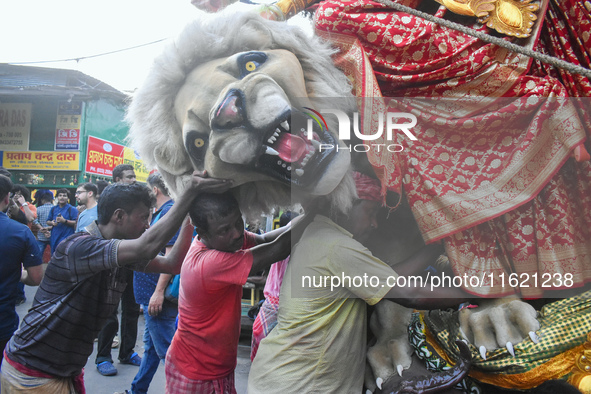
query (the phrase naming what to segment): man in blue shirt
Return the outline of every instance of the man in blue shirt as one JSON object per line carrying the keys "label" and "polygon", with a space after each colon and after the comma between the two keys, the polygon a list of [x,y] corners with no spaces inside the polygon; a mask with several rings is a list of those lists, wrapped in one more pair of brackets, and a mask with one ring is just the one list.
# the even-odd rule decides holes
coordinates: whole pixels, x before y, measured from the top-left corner
{"label": "man in blue shirt", "polygon": [[46,222],[48,226],[52,227],[50,241],[51,253],[53,254],[58,244],[67,237],[75,232],[75,230],[78,213],[77,209],[68,203],[69,199],[69,195],[67,189],[63,188],[57,190],[57,195],[58,205],[51,208],[47,222]]}
{"label": "man in blue shirt", "polygon": [[79,186],[76,191],[76,200],[79,205],[83,205],[87,208],[79,214],[75,232],[85,231],[83,230],[97,219],[97,202],[96,197],[98,193],[98,187],[94,184],[90,183],[86,183]]}
{"label": "man in blue shirt", "polygon": [[[2,256],[0,263],[0,347],[2,351],[18,326],[18,316],[15,309],[17,284],[21,281],[28,285],[35,286],[39,284],[43,275],[42,256],[33,233],[27,226],[10,219],[5,212],[10,203],[10,192],[13,187],[11,180],[4,175],[0,175],[0,235],[0,249]],[[21,271],[24,266],[25,272]]]}

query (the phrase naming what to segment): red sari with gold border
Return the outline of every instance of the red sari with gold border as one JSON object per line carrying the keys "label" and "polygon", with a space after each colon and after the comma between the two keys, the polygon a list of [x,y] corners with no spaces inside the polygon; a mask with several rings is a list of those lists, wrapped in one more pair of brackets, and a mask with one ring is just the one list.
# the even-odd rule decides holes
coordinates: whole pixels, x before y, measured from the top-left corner
{"label": "red sari with gold border", "polygon": [[[426,242],[444,240],[455,274],[484,278],[477,286],[467,286],[466,290],[477,295],[493,297],[517,293],[525,297],[541,297],[545,289],[539,285],[544,274],[572,275],[572,282],[553,282],[553,289],[580,286],[591,280],[591,170],[589,161],[577,162],[572,159],[573,149],[586,141],[590,127],[588,98],[577,101],[571,97],[588,97],[591,87],[588,79],[534,63],[526,57],[402,12],[393,11],[378,3],[363,1],[323,1],[315,14],[315,31],[342,50],[334,61],[352,80],[356,97],[389,97],[378,101],[366,100],[361,108],[364,130],[376,130],[379,111],[412,112],[420,119],[413,131],[418,139],[412,142],[400,132],[395,141],[379,140],[371,143],[399,143],[405,147],[399,154],[371,149],[368,156],[383,184],[391,190],[404,190]],[[551,5],[538,49],[589,66],[589,11],[579,2],[563,3]],[[508,286],[507,277],[519,278],[519,287]],[[414,8],[421,6],[417,0],[403,0],[404,4]],[[441,6],[436,14],[443,17],[448,11]],[[500,285],[504,274],[505,286]]]}

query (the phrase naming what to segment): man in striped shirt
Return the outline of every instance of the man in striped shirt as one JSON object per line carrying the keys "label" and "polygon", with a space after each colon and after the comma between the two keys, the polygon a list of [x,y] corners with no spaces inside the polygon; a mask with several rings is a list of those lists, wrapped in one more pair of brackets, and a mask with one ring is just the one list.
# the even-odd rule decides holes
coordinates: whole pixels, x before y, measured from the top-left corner
{"label": "man in striped shirt", "polygon": [[194,197],[200,192],[223,192],[231,186],[231,182],[212,178],[207,178],[205,174],[194,173],[190,184],[167,215],[149,230],[149,212],[154,200],[146,187],[138,184],[127,185],[119,184],[109,186],[102,194],[98,207],[98,221],[87,228],[87,232],[76,233],[62,242],[52,257],[31,309],[5,349],[5,358],[2,364],[2,390],[9,392],[26,388],[33,393],[84,393],[82,370],[93,349],[93,341],[106,320],[117,306],[126,284],[121,271],[124,266],[143,271],[178,273],[184,256],[189,248],[193,229],[186,220],[183,224],[180,237],[171,252],[165,256],[157,256],[159,252],[178,229],[186,215]]}

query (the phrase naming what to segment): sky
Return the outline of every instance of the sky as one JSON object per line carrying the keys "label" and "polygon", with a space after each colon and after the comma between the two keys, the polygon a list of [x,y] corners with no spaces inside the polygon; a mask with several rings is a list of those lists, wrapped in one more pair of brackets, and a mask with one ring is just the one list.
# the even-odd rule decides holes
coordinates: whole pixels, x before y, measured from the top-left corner
{"label": "sky", "polygon": [[[28,62],[30,66],[75,69],[102,81],[122,91],[131,92],[141,85],[146,76],[154,58],[162,51],[166,40],[176,37],[186,24],[198,17],[203,17],[204,13],[193,6],[189,0],[102,0],[98,1],[80,0],[10,0],[2,3],[0,10],[2,17],[0,25],[0,63],[22,64]],[[294,17],[291,21],[311,31],[309,23]],[[46,62],[63,59],[82,59],[77,61]],[[146,45],[156,41],[161,42]]]}
{"label": "sky", "polygon": [[[80,0],[10,0],[3,3],[0,7],[2,18],[0,25],[0,63],[37,62],[51,60],[81,58],[138,46],[159,40],[173,38],[189,22],[198,16],[201,12],[187,0],[102,0],[98,1]],[[74,61],[29,64],[33,66],[75,69],[100,80],[122,91],[132,91],[142,83],[154,58],[162,51],[164,42],[107,55]]]}

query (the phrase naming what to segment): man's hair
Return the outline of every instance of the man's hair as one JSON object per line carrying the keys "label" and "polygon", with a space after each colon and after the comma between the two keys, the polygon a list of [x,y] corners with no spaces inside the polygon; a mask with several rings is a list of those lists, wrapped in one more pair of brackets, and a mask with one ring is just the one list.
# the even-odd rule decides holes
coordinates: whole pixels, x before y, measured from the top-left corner
{"label": "man's hair", "polygon": [[25,201],[30,202],[31,200],[31,194],[29,190],[23,185],[19,184],[14,184],[12,190],[13,193],[19,193],[24,197]]}
{"label": "man's hair", "polygon": [[3,175],[9,178],[11,177],[11,173],[5,167],[1,166],[0,167],[0,175]]}
{"label": "man's hair", "polygon": [[95,184],[96,184],[98,190],[97,197],[100,196],[105,188],[108,186],[109,186],[109,182],[108,182],[104,180],[97,180]]}
{"label": "man's hair", "polygon": [[40,206],[42,201],[51,202],[53,201],[54,197],[53,193],[50,190],[46,189],[41,189],[37,190],[34,196],[36,205]]}
{"label": "man's hair", "polygon": [[150,187],[157,187],[164,195],[169,196],[169,192],[168,189],[165,184],[161,174],[158,172],[154,172],[148,176],[147,181]]}
{"label": "man's hair", "polygon": [[150,208],[155,204],[155,200],[151,192],[145,185],[137,184],[121,184],[117,183],[109,186],[103,191],[98,202],[97,215],[98,224],[104,225],[108,224],[115,210],[122,209],[129,214],[137,207],[139,203],[143,203],[146,207]]}
{"label": "man's hair", "polygon": [[91,183],[85,183],[83,184],[78,186],[78,187],[82,187],[85,191],[88,191],[93,192],[95,199],[98,194],[98,188],[95,184]]}
{"label": "man's hair", "polygon": [[112,175],[113,181],[116,182],[118,177],[120,179],[122,178],[122,174],[124,171],[133,170],[134,172],[134,168],[132,165],[128,164],[121,164],[116,166],[113,170]]}
{"label": "man's hair", "polygon": [[232,193],[229,191],[221,194],[209,193],[204,193],[197,196],[190,207],[189,214],[192,222],[195,227],[197,227],[197,233],[206,233],[209,229],[209,219],[216,219],[226,217],[240,208],[238,202]]}
{"label": "man's hair", "polygon": [[280,227],[282,227],[286,225],[293,219],[299,215],[298,213],[291,211],[286,211],[281,215],[279,219],[279,223]]}
{"label": "man's hair", "polygon": [[4,175],[0,175],[0,199],[3,199],[2,200],[11,192],[13,188],[13,184],[10,178]]}
{"label": "man's hair", "polygon": [[58,196],[60,194],[66,194],[70,199],[70,196],[69,191],[65,188],[61,188],[56,191],[56,196]]}

